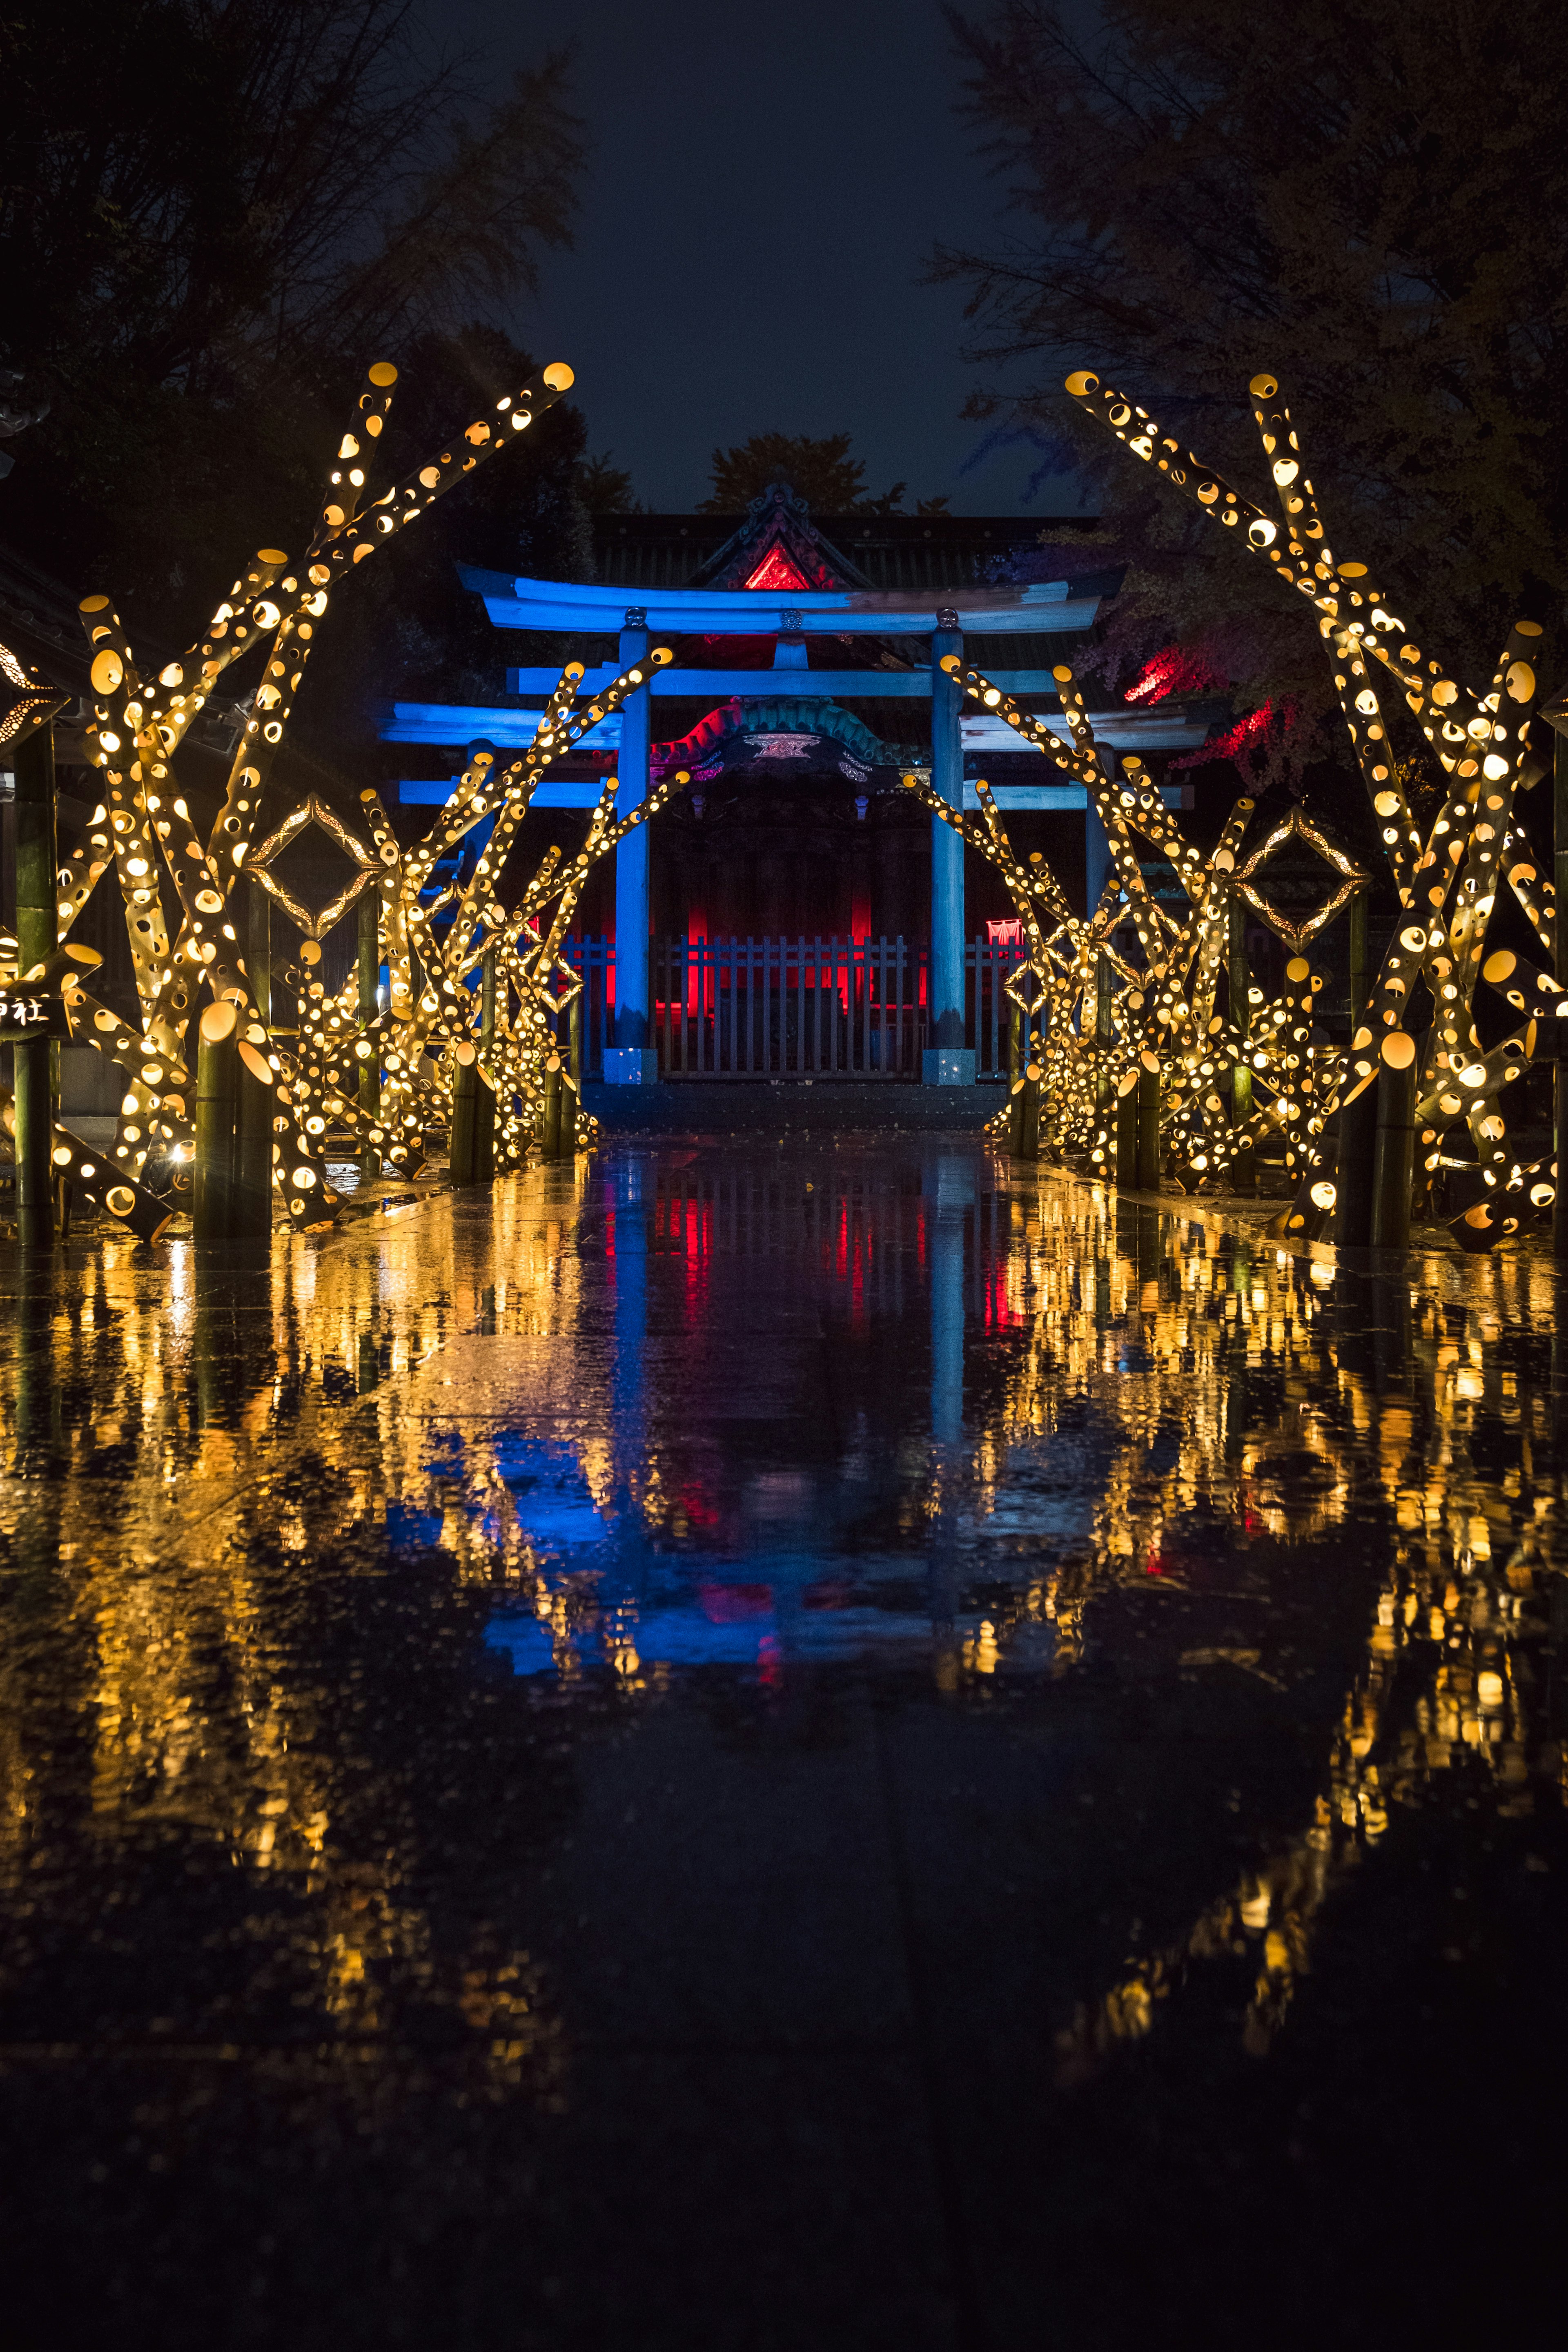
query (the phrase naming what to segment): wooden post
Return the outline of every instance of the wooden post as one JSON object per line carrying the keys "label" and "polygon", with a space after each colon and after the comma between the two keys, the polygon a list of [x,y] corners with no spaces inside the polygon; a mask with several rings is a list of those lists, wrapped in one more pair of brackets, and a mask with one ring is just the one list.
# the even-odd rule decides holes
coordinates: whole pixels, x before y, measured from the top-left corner
{"label": "wooden post", "polygon": [[216,1243],[235,1238],[238,1226],[236,1198],[237,1119],[238,1105],[237,1008],[231,999],[207,1004],[199,1019],[192,1214],[194,1237],[197,1243]]}
{"label": "wooden post", "polygon": [[[1560,982],[1568,974],[1568,914],[1564,913],[1563,889],[1568,888],[1568,737],[1553,733],[1554,880],[1556,885],[1555,973]],[[1557,1261],[1568,1260],[1568,1069],[1560,1059],[1554,1065],[1554,1138],[1557,1174],[1552,1220],[1552,1254]]]}
{"label": "wooden post", "polygon": [[[14,753],[18,971],[22,974],[51,955],[58,942],[56,907],[56,796],[52,721],[46,721],[17,743]],[[19,1240],[26,1246],[47,1246],[54,1241],[52,1052],[48,1040],[32,1040],[14,1045],[16,1193]]]}
{"label": "wooden post", "polygon": [[[1250,975],[1246,946],[1247,905],[1233,889],[1227,905],[1227,976],[1230,1021],[1245,1038],[1249,1035],[1250,1019],[1249,990]],[[1232,1126],[1241,1127],[1251,1118],[1253,1108],[1252,1072],[1239,1062],[1232,1071]],[[1256,1191],[1256,1150],[1237,1154],[1236,1189],[1243,1191]]]}
{"label": "wooden post", "polygon": [[[237,1139],[236,1152],[235,1228],[237,1234],[254,1240],[269,1240],[272,1228],[274,1085],[261,1082],[238,1058],[237,1045]],[[247,912],[247,972],[263,1024],[270,1024],[270,900],[257,885],[243,886],[230,901],[236,911]]]}
{"label": "wooden post", "polygon": [[[1372,1238],[1378,1119],[1378,1084],[1374,1081],[1339,1113],[1339,1141],[1336,1168],[1336,1197],[1333,1236],[1336,1249],[1368,1246]],[[1368,998],[1367,973],[1367,898],[1363,889],[1352,899],[1350,910],[1350,1015],[1352,1042],[1365,1024]]]}
{"label": "wooden post", "polygon": [[[377,1015],[380,965],[380,889],[374,885],[361,896],[358,915],[357,1010],[362,1040]],[[381,1106],[381,1074],[380,1053],[379,1046],[358,1063],[357,1105],[362,1116],[373,1124],[379,1123]],[[367,1142],[362,1149],[360,1162],[361,1181],[373,1181],[381,1172],[380,1150]]]}

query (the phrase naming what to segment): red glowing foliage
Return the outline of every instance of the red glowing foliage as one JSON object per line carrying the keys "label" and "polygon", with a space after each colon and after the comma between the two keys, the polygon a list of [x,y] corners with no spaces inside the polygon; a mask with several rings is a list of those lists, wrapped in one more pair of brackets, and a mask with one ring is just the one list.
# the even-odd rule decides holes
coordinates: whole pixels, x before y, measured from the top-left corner
{"label": "red glowing foliage", "polygon": [[1222,735],[1209,740],[1201,749],[1170,762],[1170,772],[1194,767],[1219,760],[1242,761],[1247,754],[1269,751],[1276,738],[1288,734],[1296,716],[1295,701],[1288,700],[1278,706],[1270,698]]}
{"label": "red glowing foliage", "polygon": [[1197,693],[1223,688],[1226,682],[1204,654],[1172,645],[1152,656],[1123,698],[1128,701],[1155,703],[1173,693]]}

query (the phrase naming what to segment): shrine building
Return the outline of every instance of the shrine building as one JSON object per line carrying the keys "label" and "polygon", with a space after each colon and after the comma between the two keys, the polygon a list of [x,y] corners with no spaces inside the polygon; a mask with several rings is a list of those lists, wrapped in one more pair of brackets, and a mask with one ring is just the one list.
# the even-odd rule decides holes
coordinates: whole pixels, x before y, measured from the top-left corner
{"label": "shrine building", "polygon": [[[607,772],[618,775],[617,810],[632,810],[657,781],[684,768],[691,782],[622,843],[584,898],[573,951],[584,972],[605,968],[595,1066],[611,1084],[700,1076],[899,1075],[948,1087],[995,1076],[1009,1010],[999,985],[1017,929],[996,871],[900,786],[903,772],[920,768],[952,807],[978,807],[974,779],[987,778],[1017,848],[1043,850],[1072,895],[1095,904],[1109,869],[1109,846],[1083,787],[1000,721],[976,713],[938,665],[952,653],[969,658],[1067,740],[1051,668],[1085,646],[1120,575],[1098,569],[1084,521],[863,513],[816,520],[786,486],[774,485],[742,516],[616,514],[597,521],[595,583],[540,580],[458,567],[497,632],[507,699],[485,707],[395,703],[381,740],[464,759],[482,744],[503,760],[528,744],[567,658],[585,663],[584,698],[662,643],[676,657],[541,780],[527,824],[572,845],[572,822],[552,813],[592,809]],[[1170,703],[1093,713],[1095,737],[1111,753],[1134,751],[1159,774],[1159,756],[1202,746],[1214,709]],[[447,773],[399,782],[404,803],[443,801],[451,786]]]}

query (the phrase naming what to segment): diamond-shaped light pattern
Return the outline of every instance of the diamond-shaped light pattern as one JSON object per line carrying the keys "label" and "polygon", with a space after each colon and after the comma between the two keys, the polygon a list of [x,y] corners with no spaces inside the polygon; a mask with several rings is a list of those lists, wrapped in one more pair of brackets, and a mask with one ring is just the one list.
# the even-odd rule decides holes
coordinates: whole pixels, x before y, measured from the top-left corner
{"label": "diamond-shaped light pattern", "polygon": [[[270,835],[247,863],[245,872],[281,906],[289,919],[307,938],[319,942],[331,931],[380,872],[379,861],[325,803],[313,793]],[[270,870],[282,852],[313,824],[352,860],[357,870],[348,887],[318,913],[311,913]]]}
{"label": "diamond-shaped light pattern", "polygon": [[[1360,867],[1296,805],[1260,844],[1236,877],[1235,889],[1294,954],[1329,925],[1368,878]],[[1253,880],[1293,837],[1302,840],[1342,879],[1338,889],[1300,923],[1293,922],[1262,896]]]}

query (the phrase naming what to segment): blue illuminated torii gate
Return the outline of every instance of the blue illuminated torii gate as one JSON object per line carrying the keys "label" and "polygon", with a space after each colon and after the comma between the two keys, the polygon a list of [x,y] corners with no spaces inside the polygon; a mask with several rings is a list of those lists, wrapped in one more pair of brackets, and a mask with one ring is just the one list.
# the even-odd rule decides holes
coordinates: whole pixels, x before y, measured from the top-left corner
{"label": "blue illuminated torii gate", "polygon": [[[945,656],[963,654],[965,635],[1079,634],[1093,625],[1100,598],[1071,595],[1068,582],[969,588],[939,604],[929,594],[889,594],[855,589],[789,592],[689,588],[638,592],[610,586],[527,579],[459,565],[463,585],[480,595],[498,629],[617,636],[617,662],[605,679],[647,656],[657,635],[775,635],[775,667],[769,672],[668,668],[626,699],[619,715],[582,738],[583,748],[617,748],[620,814],[637,808],[649,785],[650,697],[777,697],[785,673],[791,699],[931,698],[931,786],[953,809],[964,806],[964,748],[1028,749],[1016,733],[998,738],[994,722],[963,718],[963,694],[940,666]],[[948,824],[932,818],[928,1039],[921,1076],[928,1085],[973,1084],[975,1055],[963,1045],[964,924],[963,842]],[[605,1075],[609,1083],[657,1083],[658,1059],[651,1045],[649,842],[646,826],[637,827],[616,850],[616,1043],[606,1050]],[[458,743],[483,736],[500,749],[531,739],[533,721],[527,711],[397,704],[383,740]],[[907,671],[811,671],[805,642],[812,635],[920,636],[930,640],[930,667]],[[1098,898],[1109,860],[1103,835],[1081,785],[1067,782],[998,789],[998,805],[1085,808],[1091,903]],[[1103,740],[1152,750],[1201,743],[1205,730],[1184,717],[1121,713],[1095,726]],[[1055,692],[1050,670],[1003,672],[996,682],[1016,696]],[[516,694],[548,696],[559,674],[544,667],[509,670],[508,686]],[[542,785],[535,804],[562,806],[580,787]]]}

